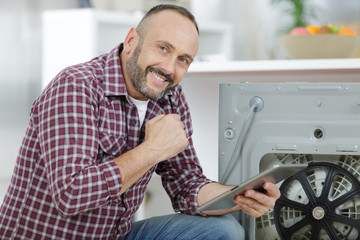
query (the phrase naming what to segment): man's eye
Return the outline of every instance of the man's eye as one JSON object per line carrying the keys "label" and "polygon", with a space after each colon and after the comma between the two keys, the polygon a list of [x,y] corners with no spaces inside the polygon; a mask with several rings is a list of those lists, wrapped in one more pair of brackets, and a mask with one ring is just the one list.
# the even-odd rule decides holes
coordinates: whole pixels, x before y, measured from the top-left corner
{"label": "man's eye", "polygon": [[160,50],[165,53],[167,52],[167,48],[163,46],[160,46]]}
{"label": "man's eye", "polygon": [[187,65],[188,64],[188,60],[185,58],[180,58],[179,61],[183,64]]}

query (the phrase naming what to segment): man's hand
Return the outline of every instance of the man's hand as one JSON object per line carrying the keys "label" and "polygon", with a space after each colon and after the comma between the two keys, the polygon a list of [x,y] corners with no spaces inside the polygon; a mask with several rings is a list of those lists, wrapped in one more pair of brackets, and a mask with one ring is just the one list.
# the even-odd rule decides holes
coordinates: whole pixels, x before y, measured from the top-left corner
{"label": "man's hand", "polygon": [[281,194],[277,186],[272,183],[268,182],[263,184],[263,188],[267,191],[264,193],[258,192],[254,190],[250,190],[246,191],[244,195],[240,195],[235,198],[234,202],[238,205],[230,210],[236,211],[237,210],[241,210],[247,214],[256,218],[261,216],[270,210],[269,209],[274,207],[276,201],[280,196]]}
{"label": "man's hand", "polygon": [[[244,193],[244,195],[240,195],[235,198],[234,201],[237,205],[230,209],[220,210],[204,211],[205,214],[212,215],[221,215],[240,210],[249,215],[255,217],[259,217],[268,212],[270,208],[274,207],[276,201],[281,195],[280,191],[276,185],[267,181],[263,186],[263,187],[266,192],[259,192],[255,190],[249,190]],[[198,199],[199,205],[203,204],[214,197],[219,195],[224,192],[230,190],[234,186],[228,186],[217,183],[211,183],[203,186],[200,190],[198,194]]]}
{"label": "man's hand", "polygon": [[184,129],[184,125],[181,120],[179,114],[170,114],[166,115],[159,115],[147,122],[145,130],[145,139],[144,143],[151,152],[157,156],[158,162],[171,158],[175,156],[186,148],[188,144],[188,140]]}
{"label": "man's hand", "polygon": [[151,167],[160,162],[175,156],[180,152],[184,150],[188,144],[188,140],[184,128],[184,126],[180,119],[180,116],[176,114],[171,114],[167,115],[160,115],[147,122],[145,132],[145,141],[134,149],[130,150],[114,159],[115,162],[118,166],[121,174],[122,184],[121,193],[125,192],[130,186],[144,175]]}

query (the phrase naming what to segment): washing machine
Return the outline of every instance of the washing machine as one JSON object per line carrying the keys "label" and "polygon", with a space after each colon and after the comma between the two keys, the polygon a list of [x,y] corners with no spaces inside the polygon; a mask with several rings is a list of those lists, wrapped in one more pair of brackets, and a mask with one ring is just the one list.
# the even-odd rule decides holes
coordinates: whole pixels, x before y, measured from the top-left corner
{"label": "washing machine", "polygon": [[359,151],[360,141],[360,83],[319,83],[291,82],[287,83],[219,83],[219,179],[221,183],[237,185],[275,164],[292,164],[305,163],[310,164],[308,168],[277,184],[282,194],[274,208],[260,218],[253,218],[241,212],[234,213],[246,231],[246,238],[250,240],[311,239],[325,240],[330,239],[360,239],[360,155]]}

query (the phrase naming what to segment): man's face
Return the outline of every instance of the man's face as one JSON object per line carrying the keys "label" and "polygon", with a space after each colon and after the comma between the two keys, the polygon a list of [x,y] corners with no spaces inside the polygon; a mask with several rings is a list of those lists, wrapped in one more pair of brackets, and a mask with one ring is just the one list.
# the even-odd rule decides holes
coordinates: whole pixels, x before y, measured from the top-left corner
{"label": "man's face", "polygon": [[186,73],[197,52],[199,42],[198,38],[198,34],[194,25],[189,19],[173,11],[165,10],[152,17],[144,36],[140,36],[136,46],[132,51],[126,63],[127,81],[131,80],[131,84],[127,84],[129,94],[140,100],[151,99],[155,100],[160,98],[170,89],[176,86],[181,80]]}
{"label": "man's face", "polygon": [[[126,64],[127,71],[133,86],[136,90],[146,98],[156,100],[160,98],[170,89],[175,86],[173,78],[169,74],[165,74],[162,70],[156,67],[149,66],[144,69],[138,64],[138,59],[141,52],[141,43],[138,43],[133,53],[129,58]],[[155,73],[165,78],[168,83],[163,90],[158,90],[151,88],[147,86],[147,76],[150,72]]]}

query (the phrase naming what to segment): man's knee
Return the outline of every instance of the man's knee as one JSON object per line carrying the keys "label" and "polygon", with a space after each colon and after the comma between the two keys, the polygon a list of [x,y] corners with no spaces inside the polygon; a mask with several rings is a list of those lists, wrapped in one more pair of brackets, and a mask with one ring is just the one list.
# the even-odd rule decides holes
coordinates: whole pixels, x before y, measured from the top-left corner
{"label": "man's knee", "polygon": [[239,222],[230,214],[226,215],[217,217],[208,217],[213,220],[211,222],[211,232],[213,232],[214,236],[218,236],[217,237],[213,239],[232,239],[241,240],[245,239],[245,233],[243,228]]}

